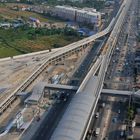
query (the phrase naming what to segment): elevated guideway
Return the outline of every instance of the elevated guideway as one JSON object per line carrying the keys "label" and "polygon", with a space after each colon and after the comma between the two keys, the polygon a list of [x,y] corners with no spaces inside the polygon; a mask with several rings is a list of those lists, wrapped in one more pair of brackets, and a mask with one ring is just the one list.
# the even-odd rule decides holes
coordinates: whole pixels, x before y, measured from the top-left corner
{"label": "elevated guideway", "polygon": [[26,80],[12,93],[11,94],[9,97],[0,104],[0,114],[2,114],[16,98],[16,94],[25,90],[37,77],[40,73],[42,73],[43,70],[51,64],[53,64],[57,63],[63,59],[64,59],[68,56],[73,54],[74,53],[75,53],[81,49],[85,48],[89,46],[91,46],[92,43],[97,39],[109,33],[112,29],[114,25],[115,19],[113,19],[109,26],[107,28],[100,32],[94,35],[79,41],[66,46],[59,50],[55,53],[49,58],[46,59],[48,60],[45,60],[41,66]]}
{"label": "elevated guideway", "polygon": [[68,90],[75,91],[79,88],[76,86],[65,85],[57,84],[48,84],[47,83],[46,88],[54,90]]}
{"label": "elevated guideway", "polygon": [[112,89],[102,89],[102,94],[112,95],[123,96],[128,96],[132,95],[132,91],[116,90]]}
{"label": "elevated guideway", "polygon": [[[69,140],[85,140],[90,124],[92,120],[97,103],[101,93],[105,76],[113,51],[115,47],[116,42],[121,29],[122,25],[123,24],[131,3],[131,0],[124,0],[124,1],[116,17],[116,22],[107,42],[104,50],[103,51],[101,56],[102,58],[100,69],[98,75],[99,76],[95,76],[95,73],[91,72],[92,71],[89,72],[79,88],[76,95],[74,97],[64,115],[60,121],[58,125],[51,138],[51,140],[64,140],[62,139]],[[94,65],[93,68],[95,68]]]}
{"label": "elevated guideway", "polygon": [[135,98],[140,99],[140,90],[136,91],[137,92],[131,91],[118,90],[110,89],[102,89],[101,93],[102,91],[102,95],[103,94],[117,96],[133,96]]}

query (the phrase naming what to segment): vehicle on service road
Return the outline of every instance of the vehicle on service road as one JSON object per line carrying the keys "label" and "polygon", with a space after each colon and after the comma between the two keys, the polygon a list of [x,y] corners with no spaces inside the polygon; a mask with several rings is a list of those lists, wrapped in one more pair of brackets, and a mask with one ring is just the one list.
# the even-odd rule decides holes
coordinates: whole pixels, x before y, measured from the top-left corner
{"label": "vehicle on service road", "polygon": [[99,113],[98,111],[95,115],[96,120],[98,117],[99,119]]}
{"label": "vehicle on service road", "polygon": [[94,133],[95,136],[97,137],[100,133],[100,128],[96,128],[96,129]]}

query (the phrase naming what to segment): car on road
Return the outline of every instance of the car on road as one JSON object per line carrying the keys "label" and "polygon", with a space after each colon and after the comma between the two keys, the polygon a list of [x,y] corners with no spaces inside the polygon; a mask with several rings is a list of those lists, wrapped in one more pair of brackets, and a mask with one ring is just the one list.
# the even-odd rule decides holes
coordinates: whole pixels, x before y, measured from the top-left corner
{"label": "car on road", "polygon": [[105,107],[105,103],[103,102],[101,106],[102,106],[103,109]]}
{"label": "car on road", "polygon": [[114,60],[111,62],[115,63],[117,61]]}
{"label": "car on road", "polygon": [[94,133],[95,136],[98,136],[100,133],[100,128],[96,128],[96,129]]}
{"label": "car on road", "polygon": [[126,132],[122,131],[120,133],[120,138],[124,137],[125,133]]}
{"label": "car on road", "polygon": [[117,123],[117,117],[114,117],[112,120],[113,123]]}
{"label": "car on road", "polygon": [[99,118],[99,112],[96,112],[95,117],[95,118]]}
{"label": "car on road", "polygon": [[119,115],[121,112],[119,108],[118,113]]}

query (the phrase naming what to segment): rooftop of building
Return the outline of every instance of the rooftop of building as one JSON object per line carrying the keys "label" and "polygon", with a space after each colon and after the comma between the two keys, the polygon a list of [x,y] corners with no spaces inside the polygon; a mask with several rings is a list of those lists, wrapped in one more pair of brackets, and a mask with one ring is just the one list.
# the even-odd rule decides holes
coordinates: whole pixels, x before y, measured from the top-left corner
{"label": "rooftop of building", "polygon": [[101,12],[97,12],[96,9],[92,8],[81,8],[73,7],[65,5],[66,6],[57,5],[56,7],[61,9],[65,9],[73,11],[77,11],[78,12],[87,14],[92,15],[99,15],[100,13]]}

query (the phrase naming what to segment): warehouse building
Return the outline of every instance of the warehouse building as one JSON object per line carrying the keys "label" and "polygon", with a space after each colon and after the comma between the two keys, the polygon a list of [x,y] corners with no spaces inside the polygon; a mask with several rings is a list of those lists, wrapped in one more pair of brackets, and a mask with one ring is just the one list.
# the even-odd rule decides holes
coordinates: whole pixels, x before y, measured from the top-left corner
{"label": "warehouse building", "polygon": [[65,6],[56,6],[54,10],[53,11],[53,15],[57,16],[64,19],[73,21],[78,22],[85,22],[83,23],[92,24],[96,26],[94,27],[99,27],[101,24],[101,13],[96,11],[96,9],[90,8],[86,8],[82,9],[73,7]]}

